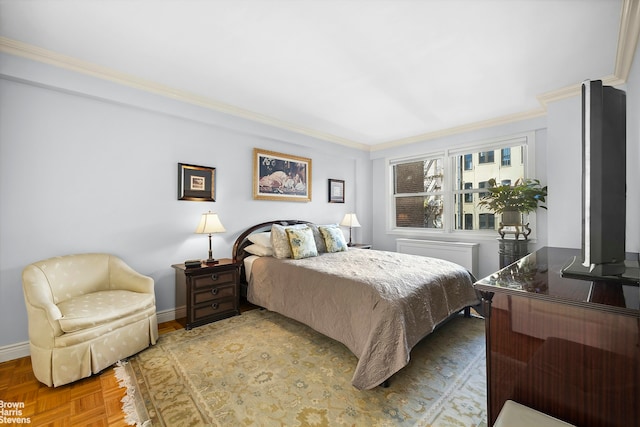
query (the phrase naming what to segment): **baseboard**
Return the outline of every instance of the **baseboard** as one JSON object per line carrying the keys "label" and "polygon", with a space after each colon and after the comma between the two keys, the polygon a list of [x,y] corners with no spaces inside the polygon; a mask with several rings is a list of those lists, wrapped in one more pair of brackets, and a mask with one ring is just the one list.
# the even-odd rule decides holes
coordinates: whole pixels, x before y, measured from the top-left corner
{"label": "baseboard", "polygon": [[[29,341],[13,344],[0,347],[0,363],[3,362],[29,356],[30,352]],[[181,318],[186,317],[186,306],[182,306],[174,309],[165,310],[156,313],[158,323],[166,322]]]}
{"label": "baseboard", "polygon": [[30,350],[29,341],[25,341],[27,342],[18,343],[0,347],[0,362],[4,362],[28,356],[30,355]]}
{"label": "baseboard", "polygon": [[158,323],[162,323],[186,317],[186,306],[182,306],[176,308],[157,312],[157,319]]}

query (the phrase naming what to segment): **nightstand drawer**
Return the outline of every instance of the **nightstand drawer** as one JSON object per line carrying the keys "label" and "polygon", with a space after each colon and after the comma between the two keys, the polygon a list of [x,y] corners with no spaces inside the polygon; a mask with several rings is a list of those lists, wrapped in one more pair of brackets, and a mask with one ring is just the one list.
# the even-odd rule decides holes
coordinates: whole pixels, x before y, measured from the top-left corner
{"label": "nightstand drawer", "polygon": [[193,292],[193,302],[195,305],[211,301],[218,299],[229,297],[234,297],[236,292],[236,288],[235,283],[230,283],[221,285],[208,288],[210,289],[200,290]]}
{"label": "nightstand drawer", "polygon": [[207,274],[196,276],[193,277],[193,283],[194,291],[202,288],[209,287],[214,285],[231,284],[235,283],[235,278],[236,270],[226,270],[228,271],[215,272]]}
{"label": "nightstand drawer", "polygon": [[222,315],[226,313],[233,312],[236,310],[235,303],[233,300],[225,300],[221,301],[217,301],[199,306],[194,307],[193,312],[193,319],[196,323],[198,320],[219,315]]}

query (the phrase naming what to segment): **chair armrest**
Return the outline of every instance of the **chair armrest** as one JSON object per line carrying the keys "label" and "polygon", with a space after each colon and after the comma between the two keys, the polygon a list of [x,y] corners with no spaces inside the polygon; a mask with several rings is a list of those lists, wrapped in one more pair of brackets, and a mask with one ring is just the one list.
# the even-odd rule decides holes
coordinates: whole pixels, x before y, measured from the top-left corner
{"label": "chair armrest", "polygon": [[114,256],[109,256],[109,266],[110,288],[113,289],[119,289],[142,293],[154,294],[154,280],[150,277],[141,274],[131,268],[122,260]]}
{"label": "chair armrest", "polygon": [[23,290],[28,313],[37,313],[34,318],[30,315],[29,323],[30,333],[32,328],[39,329],[42,333],[45,329],[45,324],[42,323],[46,317],[46,323],[50,326],[53,336],[60,336],[62,333],[58,320],[62,317],[62,313],[54,302],[52,291],[46,276],[42,270],[34,265],[28,265],[23,271],[22,277],[23,283]]}

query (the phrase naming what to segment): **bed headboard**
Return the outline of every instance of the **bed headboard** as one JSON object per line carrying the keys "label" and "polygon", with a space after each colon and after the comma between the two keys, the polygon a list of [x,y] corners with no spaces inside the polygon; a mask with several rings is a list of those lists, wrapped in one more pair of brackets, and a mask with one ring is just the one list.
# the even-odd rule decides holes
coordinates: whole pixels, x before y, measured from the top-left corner
{"label": "bed headboard", "polygon": [[246,284],[246,278],[243,261],[248,255],[243,249],[253,243],[248,240],[248,236],[254,233],[270,231],[273,224],[277,224],[285,226],[288,225],[305,224],[309,224],[309,221],[297,220],[275,220],[258,224],[250,227],[240,234],[234,244],[232,251],[232,255],[234,262],[239,263],[241,267],[240,284]]}

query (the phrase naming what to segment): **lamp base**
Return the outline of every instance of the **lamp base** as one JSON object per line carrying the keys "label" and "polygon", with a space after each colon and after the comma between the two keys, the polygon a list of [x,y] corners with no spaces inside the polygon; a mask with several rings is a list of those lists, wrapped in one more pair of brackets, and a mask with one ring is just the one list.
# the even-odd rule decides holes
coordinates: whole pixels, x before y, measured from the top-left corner
{"label": "lamp base", "polygon": [[204,263],[207,265],[214,265],[219,263],[219,260],[211,259],[206,259],[208,260],[203,260],[203,264]]}

